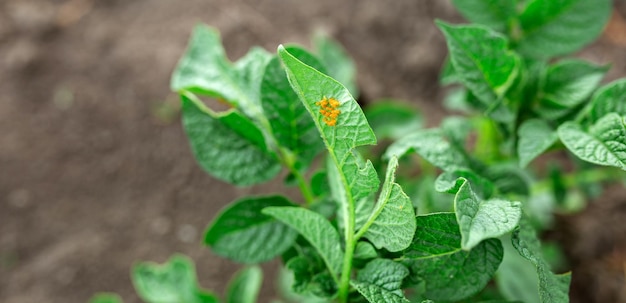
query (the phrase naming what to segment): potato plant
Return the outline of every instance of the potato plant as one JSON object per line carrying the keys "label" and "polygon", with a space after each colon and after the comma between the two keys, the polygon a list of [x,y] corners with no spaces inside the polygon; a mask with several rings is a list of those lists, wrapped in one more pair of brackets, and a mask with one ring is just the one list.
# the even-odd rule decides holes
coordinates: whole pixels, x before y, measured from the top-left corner
{"label": "potato plant", "polygon": [[[218,32],[204,25],[196,26],[187,50],[172,75],[171,88],[181,96],[183,125],[198,164],[214,177],[240,187],[272,181],[286,169],[285,183],[297,186],[302,194],[301,204],[283,195],[241,197],[216,214],[205,233],[204,243],[218,255],[249,266],[234,277],[224,298],[198,286],[192,261],[178,254],[162,265],[139,263],[131,272],[139,296],[147,302],[216,302],[255,303],[263,275],[257,264],[279,258],[283,265],[283,302],[496,302],[567,303],[571,273],[555,274],[535,231],[548,227],[552,211],[565,211],[602,181],[621,181],[626,164],[626,79],[599,86],[609,67],[566,57],[596,39],[610,16],[610,0],[453,0],[456,7],[472,24],[455,25],[436,20],[449,48],[449,57],[442,70],[441,83],[457,87],[446,100],[446,106],[464,115],[447,117],[438,128],[423,128],[414,112],[398,105],[380,103],[363,111],[355,99],[358,94],[353,63],[336,43],[323,37],[315,40],[315,53],[295,45],[280,45],[275,54],[255,47],[233,64],[227,59]],[[567,149],[568,168],[553,166],[547,173],[534,159],[549,152],[547,159]],[[230,107],[225,112],[212,109],[199,99],[203,96],[218,99]],[[378,137],[392,143],[381,153],[373,148]],[[102,294],[93,302],[118,302],[118,297]],[[418,176],[403,167],[419,167]]]}

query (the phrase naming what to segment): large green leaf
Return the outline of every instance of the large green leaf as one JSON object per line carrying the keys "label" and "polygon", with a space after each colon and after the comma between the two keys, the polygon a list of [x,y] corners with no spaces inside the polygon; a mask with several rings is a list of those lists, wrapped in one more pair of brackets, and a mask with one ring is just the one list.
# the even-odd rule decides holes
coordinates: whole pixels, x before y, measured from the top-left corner
{"label": "large green leaf", "polygon": [[270,207],[263,209],[263,213],[272,216],[296,230],[315,248],[322,257],[328,269],[337,277],[341,270],[343,253],[341,249],[339,234],[335,228],[321,215],[310,210],[299,207]]}
{"label": "large green leaf", "polygon": [[599,120],[586,131],[578,124],[574,122],[567,122],[561,125],[558,129],[558,133],[559,137],[566,147],[575,155],[583,160],[600,165],[613,166],[626,170],[626,129],[624,123],[623,117],[615,113],[610,113]]}
{"label": "large green leaf", "polygon": [[594,91],[606,73],[608,67],[594,65],[582,60],[564,60],[548,68],[545,80],[543,82],[541,89],[538,111],[540,115],[550,120],[555,120],[562,117],[572,111],[577,106],[587,99]]}
{"label": "large green leaf", "polygon": [[519,139],[517,145],[517,149],[520,167],[524,167],[530,163],[534,159],[545,151],[557,141],[558,137],[555,130],[546,122],[544,120],[536,119],[532,119],[524,122],[518,129],[518,135]]}
{"label": "large green leaf", "polygon": [[262,112],[259,100],[260,83],[264,72],[265,66],[271,58],[270,54],[259,48],[254,48],[234,65],[228,61],[221,43],[219,34],[216,30],[203,25],[198,25],[194,30],[188,47],[172,75],[170,87],[174,91],[180,92],[184,90],[221,98],[232,104],[252,118],[261,118]]}
{"label": "large green leaf", "polygon": [[[343,85],[300,61],[287,51],[283,46],[279,46],[278,54],[285,66],[290,84],[312,117],[329,153],[329,178],[336,176],[338,186],[331,187],[334,196],[339,204],[339,212],[346,215],[342,215],[345,239],[352,238],[354,231],[355,203],[369,196],[378,189],[379,181],[375,170],[370,161],[363,163],[353,151],[355,147],[376,143],[376,138],[358,104]],[[334,111],[334,116],[329,115],[330,110]]]}
{"label": "large green leaf", "polygon": [[474,23],[486,25],[503,33],[506,30],[511,18],[515,17],[517,1],[513,0],[453,0],[454,5],[465,18]]}
{"label": "large green leaf", "polygon": [[227,303],[256,303],[262,282],[263,274],[261,269],[255,265],[244,269],[237,274],[230,282],[227,292]]}
{"label": "large green leaf", "polygon": [[[323,147],[322,142],[311,118],[302,104],[298,99],[298,95],[294,92],[289,83],[279,57],[275,57],[271,59],[266,68],[261,85],[261,104],[263,108],[265,116],[269,122],[274,136],[280,146],[286,148],[298,158],[304,167],[308,166],[316,154],[320,152]],[[322,67],[315,57],[299,47],[290,47],[289,50],[298,56],[296,57],[310,65],[321,69]]]}
{"label": "large green leaf", "polygon": [[523,54],[537,58],[549,58],[555,56],[567,54],[575,51],[592,41],[600,34],[610,15],[611,9],[611,0],[530,0],[519,18],[521,29],[521,37],[518,42],[517,49]]}
{"label": "large green leaf", "polygon": [[409,270],[403,265],[388,259],[376,259],[369,262],[364,268],[359,271],[356,281],[351,281],[351,283],[370,303],[390,303],[409,302],[404,296],[401,288],[403,279],[409,275]]}
{"label": "large green leaf", "polygon": [[461,245],[464,250],[470,250],[484,240],[490,238],[496,238],[513,230],[517,225],[521,217],[521,203],[516,201],[508,201],[499,199],[481,200],[472,190],[469,182],[465,179],[455,197],[455,211],[462,238]]}
{"label": "large green leaf", "polygon": [[536,266],[539,283],[539,296],[542,303],[565,303],[569,302],[569,287],[571,279],[571,273],[557,275],[551,272],[549,266],[543,258],[541,252],[541,246],[534,229],[525,219],[520,223],[520,228],[514,232],[512,240],[513,245],[523,257],[527,259]]}
{"label": "large green leaf", "polygon": [[378,248],[385,248],[392,252],[400,251],[408,247],[412,241],[416,226],[415,219],[415,213],[410,199],[403,191],[399,184],[395,183],[395,172],[398,166],[398,161],[396,157],[392,157],[388,165],[385,181],[383,185],[382,190],[375,208],[362,228],[358,233],[366,238]]}
{"label": "large green leaf", "polygon": [[599,89],[592,99],[591,104],[591,111],[590,113],[593,123],[606,115],[610,113],[616,113],[623,116],[626,116],[626,79],[621,79],[606,85]]}
{"label": "large green leaf", "polygon": [[447,42],[452,64],[460,80],[478,99],[485,107],[492,111],[502,104],[502,98],[504,94],[514,81],[519,71],[520,59],[516,54],[508,49],[508,42],[505,37],[483,26],[475,25],[453,26],[440,21],[436,23],[444,34]]}
{"label": "large green leaf", "polygon": [[215,296],[200,289],[197,284],[195,270],[193,262],[187,257],[180,255],[173,255],[165,264],[161,265],[148,262],[135,264],[132,269],[131,276],[137,293],[142,300],[149,303],[179,303],[181,302],[192,303],[218,302]]}
{"label": "large green leaf", "polygon": [[190,93],[182,93],[182,105],[183,125],[189,139],[193,153],[202,168],[215,177],[233,184],[242,186],[260,183],[271,179],[278,174],[281,168],[280,164],[273,154],[267,151],[261,131],[251,122],[236,111],[230,111],[218,114],[209,109],[199,100]]}
{"label": "large green leaf", "polygon": [[443,131],[439,129],[427,129],[417,131],[395,142],[389,146],[385,153],[384,157],[389,159],[393,156],[400,157],[413,150],[429,162],[445,171],[453,171],[463,169],[470,170],[470,165],[465,154],[455,146],[451,144],[445,136]]}
{"label": "large green leaf", "polygon": [[[354,97],[358,97],[359,94],[356,79],[356,65],[340,44],[334,41],[326,35],[321,34],[314,37],[313,41],[317,54],[324,65],[328,70],[328,75],[335,79],[344,85]],[[315,67],[316,69],[321,71],[319,68]],[[292,54],[294,52],[288,51]]]}
{"label": "large green leaf", "polygon": [[280,196],[268,196],[266,197],[248,197],[234,202],[218,214],[207,230],[204,241],[216,254],[238,262],[253,264],[268,261],[281,254],[294,244],[298,234],[289,227],[273,218],[262,213],[262,208],[273,206],[293,206],[294,204]]}
{"label": "large green leaf", "polygon": [[498,239],[489,239],[482,242],[469,251],[461,249],[461,235],[454,213],[439,213],[417,217],[417,229],[413,242],[409,248],[404,251],[404,255],[401,260],[410,270],[410,282],[414,284],[424,283],[425,291],[423,295],[428,298],[439,301],[458,301],[471,296],[484,288],[491,279],[502,259],[503,255],[502,245]]}

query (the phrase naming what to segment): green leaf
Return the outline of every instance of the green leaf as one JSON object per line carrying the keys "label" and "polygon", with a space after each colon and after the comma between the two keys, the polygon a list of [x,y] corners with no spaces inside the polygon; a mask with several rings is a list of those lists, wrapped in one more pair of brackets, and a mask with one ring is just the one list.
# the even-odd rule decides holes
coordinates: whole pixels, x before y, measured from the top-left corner
{"label": "green leaf", "polygon": [[357,234],[357,237],[362,235],[378,248],[385,248],[391,252],[401,251],[409,246],[415,232],[415,213],[410,199],[403,191],[399,184],[395,183],[395,173],[398,166],[398,158],[392,157],[388,165],[385,181],[383,185],[382,190],[374,210],[362,228]]}
{"label": "green leaf", "polygon": [[[376,144],[376,138],[365,117],[360,107],[345,87],[338,82],[300,61],[288,52],[284,47],[280,46],[278,50],[279,56],[285,65],[290,83],[311,115],[327,147],[338,159],[342,159],[348,155],[353,148],[358,146]],[[336,126],[329,126],[322,121],[324,117],[320,112],[320,106],[315,104],[325,97],[335,99],[340,102],[338,108],[341,112],[337,118]]]}
{"label": "green leaf", "polygon": [[[354,231],[355,203],[368,197],[378,189],[379,182],[376,171],[370,161],[364,163],[353,149],[359,146],[376,143],[376,138],[361,109],[347,89],[338,82],[300,61],[287,51],[283,46],[279,46],[278,53],[285,66],[290,84],[312,117],[329,153],[329,160],[332,165],[328,165],[328,173],[333,196],[340,206],[338,211],[342,220],[340,226],[344,227],[345,239],[352,238]],[[338,116],[333,117],[328,115],[329,110],[340,111]],[[326,112],[326,116],[321,113]]]}
{"label": "green leaf", "polygon": [[[298,158],[304,167],[307,167],[313,159],[321,150],[323,146],[314,123],[288,82],[285,72],[278,57],[273,57],[267,65],[261,84],[261,104],[263,108],[265,116],[269,122],[274,136],[280,146],[286,148]],[[304,50],[296,47],[289,47],[290,51],[298,54],[298,58],[309,65],[321,68],[321,63],[319,63],[315,57]]]}
{"label": "green leaf", "polygon": [[289,260],[286,264],[286,268],[290,270],[293,274],[293,282],[290,286],[293,291],[301,295],[311,295],[323,298],[331,298],[337,293],[337,285],[327,269],[322,258],[309,247],[301,247],[299,255]]}
{"label": "green leaf", "polygon": [[121,303],[123,302],[120,296],[114,293],[98,293],[93,296],[89,301],[89,303]]}
{"label": "green leaf", "polygon": [[282,196],[268,196],[266,197],[249,197],[233,202],[218,214],[207,230],[204,241],[216,254],[238,262],[253,264],[268,261],[280,255],[293,245],[297,237],[297,233],[287,226],[271,217],[260,212],[263,208],[271,206],[291,206],[295,205]]}
{"label": "green leaf", "polygon": [[449,48],[451,62],[460,80],[478,99],[491,112],[500,105],[504,94],[514,81],[518,73],[521,64],[518,56],[507,48],[508,41],[505,37],[485,27],[476,25],[454,26],[438,21],[437,24],[444,34]]}
{"label": "green leaf", "polygon": [[564,60],[548,68],[546,76],[541,89],[538,112],[541,116],[551,120],[559,119],[569,113],[590,96],[596,88],[606,73],[608,67],[602,66],[597,66],[581,60]]}
{"label": "green leaf", "polygon": [[548,58],[574,52],[594,40],[601,32],[609,18],[611,10],[611,0],[530,0],[519,18],[520,26],[522,32],[518,42],[517,49],[523,54],[537,58]]}
{"label": "green leaf", "polygon": [[261,287],[263,275],[262,270],[256,266],[246,268],[238,273],[230,282],[227,292],[227,303],[253,303],[257,302],[257,298]]}
{"label": "green leaf", "polygon": [[454,213],[438,213],[417,217],[417,230],[412,244],[405,252],[401,262],[410,269],[410,279],[412,284],[424,283],[425,290],[424,297],[439,301],[458,301],[471,296],[483,289],[491,279],[502,259],[503,255],[502,245],[498,239],[489,239],[482,242],[469,251],[461,249],[461,235]]}
{"label": "green leaf", "polygon": [[370,125],[374,131],[378,139],[388,139],[397,140],[421,128],[423,124],[423,118],[415,109],[407,105],[402,104],[398,101],[392,100],[379,100],[373,104],[365,108],[364,112]]}
{"label": "green leaf", "polygon": [[239,186],[257,184],[271,179],[278,174],[281,168],[280,164],[272,154],[267,151],[261,131],[252,123],[236,111],[230,111],[219,114],[215,113],[206,107],[203,103],[190,93],[185,92],[180,95],[182,99],[183,125],[189,139],[193,153],[202,168],[215,177]]}
{"label": "green leaf", "polygon": [[460,81],[459,77],[454,69],[454,67],[451,62],[449,57],[446,57],[446,58],[441,68],[441,70],[439,76],[439,80],[440,84],[445,86],[448,85],[459,83]]}
{"label": "green leaf", "polygon": [[588,131],[584,131],[581,126],[574,122],[567,122],[561,125],[558,129],[558,133],[559,137],[566,147],[575,155],[581,159],[598,165],[613,166],[626,170],[626,130],[623,119],[620,115],[613,113],[606,115],[590,127]]}
{"label": "green leaf", "polygon": [[165,264],[161,265],[149,262],[134,265],[131,272],[132,280],[138,295],[143,300],[150,303],[177,303],[181,302],[196,303],[211,302],[207,299],[215,299],[212,301],[217,302],[215,296],[200,289],[197,284],[195,270],[193,262],[188,258],[182,255],[173,255]]}
{"label": "green leaf", "polygon": [[390,145],[385,153],[384,157],[389,159],[393,156],[401,157],[411,151],[414,151],[429,162],[445,171],[451,171],[463,169],[468,170],[470,165],[464,153],[451,144],[445,136],[443,131],[439,129],[426,129],[417,131],[397,141]]}
{"label": "green leaf", "polygon": [[621,79],[606,85],[599,89],[592,99],[591,104],[591,110],[590,115],[593,123],[610,113],[616,113],[622,116],[626,116],[626,79]]}
{"label": "green leaf", "polygon": [[516,0],[488,0],[453,0],[454,5],[465,18],[474,23],[482,24],[490,27],[498,31],[503,32],[506,30],[510,19],[516,16]]}
{"label": "green leaf", "polygon": [[434,184],[435,190],[456,195],[463,184],[467,181],[471,184],[477,195],[483,198],[489,198],[493,193],[495,186],[491,181],[471,171],[463,170],[455,170],[457,171],[444,172],[437,177]]}
{"label": "green leaf", "polygon": [[530,194],[530,183],[528,173],[517,165],[511,162],[509,163],[501,163],[489,165],[483,173],[483,176],[492,182],[501,194],[511,194],[528,197]]}
{"label": "green leaf", "polygon": [[373,245],[367,242],[361,241],[357,243],[353,257],[356,259],[369,259],[376,258],[378,255]]}
{"label": "green leaf", "polygon": [[544,120],[536,119],[531,119],[526,121],[519,127],[518,132],[519,140],[517,144],[517,149],[520,167],[525,167],[534,159],[545,151],[557,141],[558,137],[555,130],[546,122]]}
{"label": "green leaf", "polygon": [[341,249],[339,234],[335,228],[321,215],[304,208],[296,207],[269,207],[262,210],[264,214],[270,215],[288,225],[297,231],[315,248],[322,257],[327,267],[336,277],[341,270],[343,253]]}
{"label": "green leaf", "polygon": [[172,75],[170,87],[174,91],[179,92],[184,90],[221,98],[232,104],[254,119],[261,119],[262,111],[259,102],[259,96],[260,82],[266,65],[271,57],[269,53],[259,48],[254,48],[234,65],[228,61],[221,43],[219,34],[215,29],[199,24],[194,30],[188,47]]}
{"label": "green leaf", "polygon": [[496,283],[500,292],[506,298],[510,300],[517,300],[523,302],[540,302],[538,290],[539,281],[537,277],[536,269],[528,265],[528,260],[521,256],[512,245],[510,237],[507,236],[502,239],[504,250],[504,258],[498,269],[496,276]]}
{"label": "green leaf", "polygon": [[508,201],[499,199],[481,200],[472,190],[469,182],[466,179],[455,197],[455,212],[460,228],[460,232],[462,236],[462,248],[465,250],[470,250],[484,240],[490,238],[495,238],[511,231],[516,227],[521,217],[521,203],[516,201]]}
{"label": "green leaf", "polygon": [[537,274],[539,281],[539,296],[542,303],[565,303],[569,302],[569,287],[571,279],[571,273],[557,275],[551,272],[549,266],[543,258],[541,254],[541,246],[536,234],[529,222],[523,220],[520,225],[519,229],[514,232],[512,240],[513,245],[523,257],[527,259],[537,267]]}
{"label": "green leaf", "polygon": [[383,303],[410,302],[405,298],[401,288],[403,279],[409,275],[409,270],[403,265],[388,259],[375,259],[367,264],[363,269],[359,271],[356,281],[351,281],[351,283],[370,303]]}
{"label": "green leaf", "polygon": [[[320,59],[324,65],[328,70],[328,75],[335,79],[345,86],[354,97],[359,96],[358,87],[356,81],[356,65],[340,44],[325,35],[321,34],[315,36],[313,40],[313,44]],[[292,51],[288,52],[295,55]],[[318,67],[316,69],[321,71]]]}

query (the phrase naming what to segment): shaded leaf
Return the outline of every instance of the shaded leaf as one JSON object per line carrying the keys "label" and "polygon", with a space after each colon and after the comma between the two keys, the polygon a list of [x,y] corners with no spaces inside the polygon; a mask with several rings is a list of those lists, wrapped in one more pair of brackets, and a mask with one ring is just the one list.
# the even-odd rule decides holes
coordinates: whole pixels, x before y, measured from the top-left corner
{"label": "shaded leaf", "polygon": [[369,259],[376,258],[378,255],[373,245],[367,242],[361,241],[357,243],[353,257],[356,259]]}
{"label": "shaded leaf", "polygon": [[444,135],[443,131],[439,129],[427,129],[414,132],[414,133],[404,137],[390,145],[386,151],[384,157],[389,159],[393,156],[401,157],[413,150],[429,162],[445,171],[451,171],[463,169],[468,170],[470,165],[464,153],[450,143]]}
{"label": "shaded leaf", "polygon": [[[313,159],[324,147],[311,118],[290,85],[279,57],[273,57],[268,63],[260,86],[261,96],[261,104],[274,136],[280,146],[288,149],[301,162],[303,167],[307,167]],[[290,51],[297,54],[299,59],[312,66],[323,68],[315,57],[304,50],[296,47],[290,47]]]}
{"label": "shaded leaf", "polygon": [[542,84],[538,112],[542,117],[553,120],[561,118],[573,110],[590,96],[596,88],[606,73],[607,67],[594,65],[582,60],[564,60],[548,68],[546,77]]}
{"label": "shaded leaf", "polygon": [[280,255],[293,245],[297,237],[297,233],[289,227],[273,218],[262,213],[263,208],[271,206],[293,206],[294,204],[280,196],[270,196],[266,197],[249,197],[241,199],[232,203],[219,213],[206,231],[204,242],[211,247],[216,254],[238,262],[253,264],[268,261]]}
{"label": "shaded leaf", "polygon": [[622,116],[626,116],[626,79],[621,79],[608,84],[599,89],[592,99],[591,104],[591,110],[590,114],[592,122],[595,122],[610,113],[616,113]]}
{"label": "shaded leaf", "polygon": [[569,302],[569,287],[571,279],[571,273],[557,275],[551,272],[549,266],[542,257],[540,248],[540,243],[533,228],[526,220],[521,222],[519,229],[514,232],[512,240],[513,245],[523,257],[527,259],[536,266],[539,283],[539,296],[542,303],[565,303]]}
{"label": "shaded leaf", "polygon": [[557,141],[558,137],[555,130],[546,122],[544,120],[536,119],[526,120],[519,128],[518,133],[519,140],[517,144],[517,149],[520,167],[524,167],[530,163],[534,159],[545,151]]}
{"label": "shaded leaf", "polygon": [[199,100],[190,93],[182,93],[182,99],[183,125],[189,139],[193,153],[202,168],[216,178],[241,186],[255,184],[267,181],[277,175],[281,168],[280,164],[272,154],[267,151],[261,131],[251,122],[236,111],[230,111],[219,114],[215,113],[209,109]]}
{"label": "shaded leaf", "polygon": [[519,18],[520,25],[522,32],[516,48],[523,54],[537,58],[548,58],[573,52],[594,40],[600,34],[610,15],[611,5],[611,0],[530,0]]}
{"label": "shaded leaf", "polygon": [[537,277],[536,269],[528,265],[528,260],[521,256],[512,245],[509,236],[502,240],[504,248],[504,257],[496,275],[496,280],[498,288],[504,297],[510,300],[518,300],[524,302],[540,302],[538,290],[539,281]]}
{"label": "shaded leaf", "polygon": [[425,289],[424,296],[438,301],[458,301],[471,296],[483,289],[491,279],[502,259],[503,251],[500,241],[496,239],[489,239],[482,242],[469,251],[461,249],[461,235],[454,213],[439,213],[417,217],[417,230],[412,244],[405,252],[401,262],[410,269],[409,279],[412,284],[424,283]]}
{"label": "shaded leaf", "polygon": [[378,100],[376,103],[366,107],[364,112],[370,125],[374,131],[378,139],[389,139],[396,140],[411,133],[416,130],[420,129],[423,123],[423,117],[414,108],[404,105],[394,100]]}

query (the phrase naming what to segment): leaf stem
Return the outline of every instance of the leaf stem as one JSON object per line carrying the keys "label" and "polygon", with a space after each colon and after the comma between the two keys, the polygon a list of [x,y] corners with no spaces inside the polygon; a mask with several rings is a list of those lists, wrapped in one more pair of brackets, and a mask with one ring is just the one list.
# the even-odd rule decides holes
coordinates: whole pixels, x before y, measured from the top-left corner
{"label": "leaf stem", "polygon": [[298,185],[307,205],[309,205],[313,203],[314,199],[311,188],[310,187],[307,181],[301,173],[294,167],[290,167],[290,171],[295,177],[297,181]]}
{"label": "leaf stem", "polygon": [[352,224],[351,228],[347,228],[347,234],[346,245],[340,280],[339,285],[338,295],[339,303],[344,303],[348,302],[349,289],[350,283],[350,276],[352,268],[352,260],[356,244],[354,238],[354,224]]}

